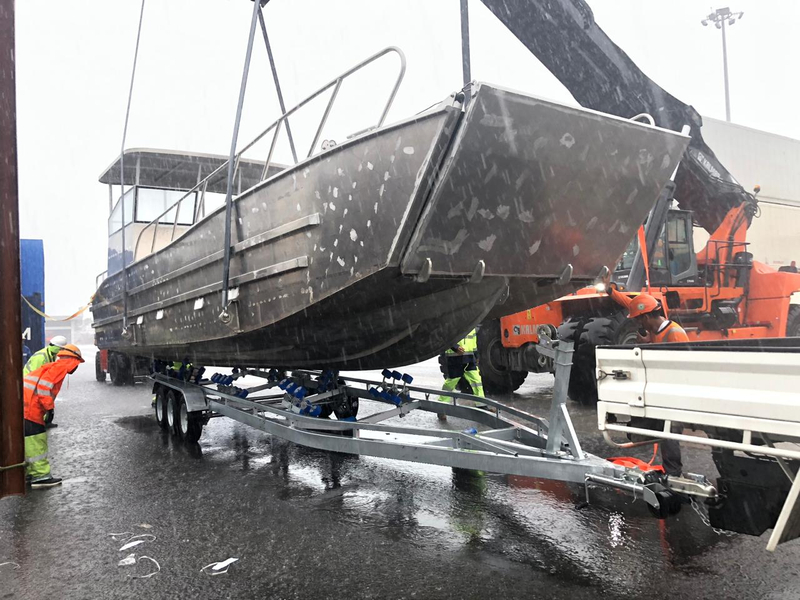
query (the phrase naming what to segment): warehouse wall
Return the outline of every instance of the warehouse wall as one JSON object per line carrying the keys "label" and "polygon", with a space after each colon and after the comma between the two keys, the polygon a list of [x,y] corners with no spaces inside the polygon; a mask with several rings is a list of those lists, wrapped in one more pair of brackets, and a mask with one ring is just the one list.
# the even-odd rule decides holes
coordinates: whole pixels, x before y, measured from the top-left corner
{"label": "warehouse wall", "polygon": [[[777,267],[795,260],[800,264],[800,141],[704,116],[703,137],[720,160],[749,192],[757,185],[761,186],[759,197],[762,215],[753,222],[748,233],[749,249],[757,260]],[[708,236],[696,231],[695,242],[697,248],[702,248]]]}

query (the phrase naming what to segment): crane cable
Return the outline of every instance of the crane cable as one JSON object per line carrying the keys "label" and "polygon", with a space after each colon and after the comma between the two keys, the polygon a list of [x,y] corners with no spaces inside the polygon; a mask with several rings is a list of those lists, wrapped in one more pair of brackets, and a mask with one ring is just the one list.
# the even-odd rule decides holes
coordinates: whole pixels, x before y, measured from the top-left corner
{"label": "crane cable", "polygon": [[120,174],[122,226],[121,234],[122,248],[123,309],[123,333],[127,328],[127,277],[125,229],[126,228],[125,217],[125,193],[124,158],[126,138],[136,71],[145,4],[145,0],[142,0],[141,4],[135,49],[128,97],[127,102],[121,147],[120,158]]}

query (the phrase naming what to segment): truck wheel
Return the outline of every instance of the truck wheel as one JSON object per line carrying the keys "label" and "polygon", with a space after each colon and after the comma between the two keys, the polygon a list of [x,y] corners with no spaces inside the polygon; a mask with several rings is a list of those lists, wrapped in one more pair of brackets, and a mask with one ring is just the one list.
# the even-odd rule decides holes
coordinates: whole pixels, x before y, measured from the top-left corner
{"label": "truck wheel", "polygon": [[101,362],[101,355],[99,349],[95,356],[95,369],[96,381],[101,382],[106,382],[106,372],[102,369]]}
{"label": "truck wheel", "polygon": [[156,421],[161,429],[167,429],[168,425],[167,418],[167,391],[164,387],[159,387],[155,394],[154,413]]}
{"label": "truck wheel", "polygon": [[177,433],[179,438],[188,443],[196,443],[202,435],[203,424],[202,417],[196,414],[189,412],[184,396],[181,394],[178,410],[178,417],[176,423]]}
{"label": "truck wheel", "polygon": [[597,403],[597,386],[595,374],[596,364],[596,346],[630,344],[636,342],[638,328],[635,322],[627,318],[624,312],[620,311],[608,317],[590,317],[584,320],[579,319],[566,321],[559,329],[559,338],[564,339],[571,339],[575,344],[568,394],[571,399],[586,404]]}
{"label": "truck wheel", "polygon": [[171,389],[166,394],[167,405],[166,403],[166,413],[167,429],[174,435],[178,434],[177,426],[179,406],[181,401],[181,394],[175,390]]}
{"label": "truck wheel", "polygon": [[126,355],[115,352],[109,352],[108,357],[108,365],[110,377],[113,385],[117,386],[132,385],[134,381],[130,359]]}
{"label": "truck wheel", "polygon": [[517,390],[523,383],[528,375],[527,371],[512,371],[499,364],[497,358],[503,351],[500,320],[491,320],[483,323],[477,333],[478,355],[478,363],[485,393],[490,394],[510,394]]}
{"label": "truck wheel", "polygon": [[791,305],[788,312],[786,336],[789,337],[800,337],[800,305]]}
{"label": "truck wheel", "polygon": [[111,381],[114,386],[120,386],[124,385],[124,381],[121,376],[117,362],[117,354],[109,352],[108,357],[108,370]]}

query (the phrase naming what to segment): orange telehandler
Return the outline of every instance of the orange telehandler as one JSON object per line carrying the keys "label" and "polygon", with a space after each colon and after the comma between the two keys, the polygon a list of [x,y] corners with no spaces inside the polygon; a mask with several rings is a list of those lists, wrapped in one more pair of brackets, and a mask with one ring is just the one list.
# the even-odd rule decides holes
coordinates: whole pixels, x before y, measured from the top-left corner
{"label": "orange telehandler", "polygon": [[[779,271],[753,260],[747,249],[746,234],[748,226],[757,209],[755,202],[747,202],[730,210],[701,251],[694,253],[692,212],[672,208],[666,209],[662,223],[649,223],[645,234],[656,230],[646,245],[650,252],[639,252],[639,238],[633,241],[612,274],[612,280],[630,296],[642,289],[636,273],[637,261],[648,262],[644,284],[649,293],[659,299],[668,317],[683,326],[691,340],[731,339],[800,336],[800,274]],[[520,386],[529,371],[549,371],[552,366],[535,352],[540,333],[571,340],[576,344],[568,395],[574,400],[589,402],[596,401],[595,346],[637,342],[637,325],[627,317],[627,310],[597,288],[589,287],[541,306],[483,324],[478,335],[481,373],[486,391],[508,393]],[[654,208],[649,219],[660,212]]]}
{"label": "orange telehandler", "polygon": [[[660,300],[668,317],[682,324],[692,340],[800,336],[800,275],[777,271],[753,260],[746,243],[747,228],[759,211],[755,195],[746,192],[705,143],[701,133],[702,119],[696,111],[659,87],[600,29],[586,0],[481,0],[503,24],[556,76],[582,106],[627,118],[645,115],[656,125],[678,131],[688,125],[691,140],[673,181],[663,190],[638,238],[632,241],[611,276],[631,294],[646,288]],[[486,392],[507,394],[518,388],[530,371],[546,372],[553,368],[548,359],[535,352],[540,332],[573,340],[575,349],[569,392],[573,400],[596,401],[595,346],[636,341],[636,325],[626,318],[627,311],[605,294],[589,287],[530,310],[482,323],[478,333],[479,361]],[[705,248],[696,253],[693,246],[693,228],[696,224],[711,235]]]}

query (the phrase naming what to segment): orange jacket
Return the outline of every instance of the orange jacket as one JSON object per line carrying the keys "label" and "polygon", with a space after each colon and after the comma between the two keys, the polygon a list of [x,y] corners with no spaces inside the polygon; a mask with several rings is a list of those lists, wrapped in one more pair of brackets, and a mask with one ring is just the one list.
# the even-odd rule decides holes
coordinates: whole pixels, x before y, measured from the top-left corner
{"label": "orange jacket", "polygon": [[651,334],[652,342],[655,343],[678,342],[688,342],[689,338],[683,328],[675,322],[668,321],[668,325],[657,334]]}
{"label": "orange jacket", "polygon": [[44,425],[44,413],[54,408],[54,401],[61,388],[65,376],[74,371],[80,363],[77,359],[67,358],[61,358],[54,362],[48,363],[23,377],[24,405],[24,419]]}

